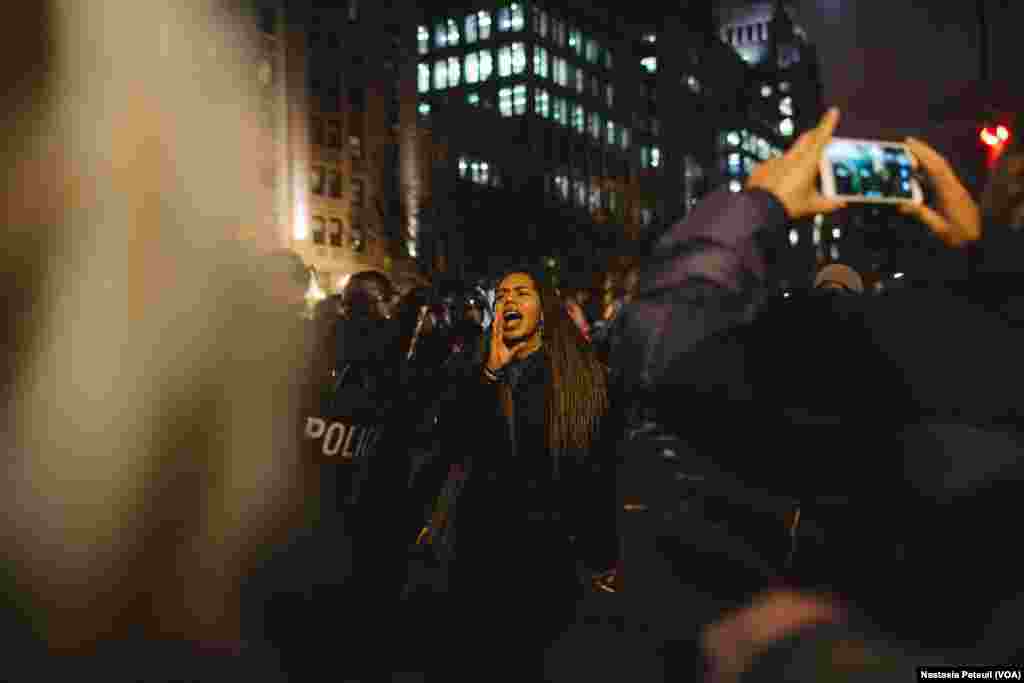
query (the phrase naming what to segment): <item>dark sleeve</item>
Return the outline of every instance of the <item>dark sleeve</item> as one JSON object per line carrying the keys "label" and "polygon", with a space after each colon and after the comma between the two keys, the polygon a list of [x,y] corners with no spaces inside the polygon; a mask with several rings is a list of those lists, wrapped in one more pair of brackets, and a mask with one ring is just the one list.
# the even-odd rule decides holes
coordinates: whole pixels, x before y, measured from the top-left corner
{"label": "dark sleeve", "polygon": [[430,460],[417,475],[411,496],[426,510],[433,502],[444,483],[451,465],[464,462],[472,453],[472,449],[480,447],[479,435],[493,433],[492,427],[497,421],[497,398],[496,387],[482,378],[482,367],[476,367],[477,371],[458,376],[450,376],[447,385],[440,389],[435,400],[439,402],[437,428]]}
{"label": "dark sleeve", "polygon": [[969,248],[972,275],[1001,276],[1014,276],[1018,278],[1024,276],[1024,232],[1015,230],[1003,225],[986,224],[981,238]]}
{"label": "dark sleeve", "polygon": [[711,334],[751,319],[755,310],[760,286],[765,274],[765,266],[755,240],[757,231],[774,229],[786,221],[786,213],[776,198],[764,191],[736,193],[723,190],[713,194],[700,204],[688,218],[673,226],[657,243],[641,274],[636,296],[617,316],[611,346],[611,365],[624,376],[628,390],[654,387],[662,382],[665,370],[674,359]]}
{"label": "dark sleeve", "polygon": [[588,570],[595,572],[602,572],[615,568],[620,558],[620,544],[618,528],[618,516],[617,478],[619,466],[620,443],[624,435],[625,423],[622,404],[618,397],[618,392],[613,389],[611,393],[611,403],[609,412],[602,425],[599,437],[585,461],[574,463],[575,481],[569,482],[569,489],[576,493],[577,502],[571,521],[571,528],[576,537],[577,554]]}

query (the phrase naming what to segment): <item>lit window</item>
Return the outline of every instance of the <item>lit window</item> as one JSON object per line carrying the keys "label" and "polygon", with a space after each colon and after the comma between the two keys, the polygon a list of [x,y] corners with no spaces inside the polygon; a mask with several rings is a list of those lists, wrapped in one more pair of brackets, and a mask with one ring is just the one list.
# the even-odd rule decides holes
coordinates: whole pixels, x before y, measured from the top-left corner
{"label": "lit window", "polygon": [[326,143],[329,148],[336,149],[341,149],[341,125],[339,121],[333,120],[329,120],[327,123],[327,136]]}
{"label": "lit window", "polygon": [[832,230],[832,233],[833,239],[840,239],[841,237],[841,230],[838,226]]}
{"label": "lit window", "polygon": [[431,109],[430,103],[423,102],[418,104],[418,111],[419,115],[424,116],[429,116]]}
{"label": "lit window", "polygon": [[731,192],[737,193],[741,191],[742,187],[740,181],[736,180],[732,180],[729,184],[729,188]]}
{"label": "lit window", "polygon": [[786,96],[781,99],[779,105],[779,110],[782,115],[789,117],[793,116],[793,108],[792,97]]}
{"label": "lit window", "polygon": [[465,62],[465,77],[466,83],[470,84],[477,83],[479,79],[479,53],[470,53],[466,55]]}
{"label": "lit window", "polygon": [[362,229],[358,223],[352,225],[350,236],[350,245],[353,251],[360,252],[363,250],[365,244],[364,239],[364,235]]}
{"label": "lit window", "polygon": [[479,181],[482,184],[486,184],[489,182],[491,170],[489,164],[485,162],[480,162],[479,167],[480,170],[479,175]]}
{"label": "lit window", "polygon": [[610,50],[606,48],[604,52],[604,58],[605,68],[609,70],[613,68],[613,58]]}
{"label": "lit window", "polygon": [[761,93],[762,97],[766,98],[772,96],[773,90],[771,86],[766,84],[761,87]]}
{"label": "lit window", "polygon": [[601,205],[601,190],[595,183],[590,186],[588,209],[592,211],[597,211]]}
{"label": "lit window", "polygon": [[650,121],[650,131],[653,136],[657,136],[660,135],[660,120],[656,118],[652,118]]}
{"label": "lit window", "polygon": [[525,14],[523,6],[517,3],[513,3],[511,6],[511,30],[516,31],[522,31],[525,25]]}
{"label": "lit window", "polygon": [[821,229],[819,225],[815,225],[813,229],[812,236],[812,241],[815,246],[820,245],[821,241]]}
{"label": "lit window", "polygon": [[548,118],[550,114],[549,99],[549,95],[547,91],[543,89],[537,89],[535,95],[535,110],[538,115],[544,118]]}
{"label": "lit window", "polygon": [[575,83],[577,92],[583,94],[585,87],[585,74],[582,68],[575,68]]}
{"label": "lit window", "polygon": [[646,70],[650,73],[656,72],[657,68],[657,58],[653,56],[642,58],[641,63]]}
{"label": "lit window", "polygon": [[512,116],[512,88],[503,88],[499,90],[499,110],[502,116]]}
{"label": "lit window", "polygon": [[566,40],[566,28],[564,22],[556,18],[552,18],[551,23],[551,28],[552,40],[558,45],[564,47]]}
{"label": "lit window", "polygon": [[582,36],[580,31],[574,29],[570,29],[569,32],[568,44],[569,48],[576,52],[578,54],[580,54],[582,50]]}
{"label": "lit window", "polygon": [[511,48],[508,46],[502,46],[498,52],[498,70],[499,76],[504,77],[510,76],[512,72],[512,57]]}
{"label": "lit window", "polygon": [[548,78],[548,55],[545,48],[538,46],[534,48],[534,71],[536,75],[542,78]]}
{"label": "lit window", "polygon": [[648,146],[641,146],[641,168],[648,168],[650,161],[650,154]]}
{"label": "lit window", "polygon": [[606,99],[608,107],[610,108],[614,106],[614,88],[612,84],[606,84]]}
{"label": "lit window", "polygon": [[534,16],[535,30],[539,36],[544,37],[548,36],[548,16],[546,12],[534,6]]}
{"label": "lit window", "polygon": [[792,119],[787,118],[782,120],[779,125],[779,130],[781,134],[788,137],[792,135],[794,131],[794,125]]}
{"label": "lit window", "polygon": [[465,43],[470,44],[476,42],[478,38],[477,21],[477,16],[474,12],[466,17],[464,23],[465,29],[464,33],[465,37]]}
{"label": "lit window", "polygon": [[479,55],[479,81],[482,82],[487,80],[493,72],[493,59],[490,51],[482,51],[478,53]]}
{"label": "lit window", "polygon": [[652,43],[656,43],[657,37],[654,33],[649,33],[645,35],[644,34],[644,38],[645,42]]}
{"label": "lit window", "polygon": [[417,33],[419,54],[427,54],[429,50],[429,29],[425,26],[422,25],[418,27]]}
{"label": "lit window", "polygon": [[904,277],[904,273],[900,272],[897,272],[893,274],[893,278],[896,279],[901,279]]}
{"label": "lit window", "polygon": [[660,149],[657,147],[652,147],[651,152],[651,167],[656,168],[660,166],[661,162]]}
{"label": "lit window", "polygon": [[573,180],[574,190],[575,202],[580,206],[585,206],[586,204],[587,196],[586,187],[582,180]]}
{"label": "lit window", "polygon": [[418,92],[423,93],[430,91],[430,83],[431,77],[429,65],[420,63],[418,66]]}
{"label": "lit window", "polygon": [[698,79],[694,75],[689,75],[686,80],[687,87],[689,88],[692,93],[699,94],[701,91],[701,85]]}
{"label": "lit window", "polygon": [[476,13],[479,39],[484,40],[488,39],[491,35],[491,26],[492,22],[490,13],[486,11],[480,11]]}
{"label": "lit window", "polygon": [[310,188],[312,193],[318,195],[322,195],[324,190],[324,180],[323,169],[318,166],[313,166],[311,169]]}
{"label": "lit window", "polygon": [[788,82],[780,82],[778,87],[779,87],[780,92],[787,93],[790,91],[790,83]]}
{"label": "lit window", "polygon": [[624,127],[620,129],[621,146],[623,150],[627,150],[630,146],[630,132],[628,128]]}
{"label": "lit window", "polygon": [[448,84],[447,75],[447,60],[438,60],[434,66],[434,89],[440,89],[447,88]]}
{"label": "lit window", "polygon": [[478,93],[472,92],[467,94],[467,103],[473,106],[479,106],[480,101],[480,97]]}
{"label": "lit window", "polygon": [[592,39],[588,39],[586,42],[586,60],[591,63],[597,63],[598,57],[598,45],[596,41]]}
{"label": "lit window", "polygon": [[566,61],[558,56],[552,58],[552,68],[554,81],[559,85],[564,86],[566,85]]}
{"label": "lit window", "polygon": [[568,199],[569,193],[569,184],[568,177],[563,175],[564,176],[557,176],[555,179],[555,183],[558,190],[563,199]]}
{"label": "lit window", "polygon": [[728,165],[730,169],[735,171],[739,169],[741,165],[741,158],[739,153],[730,153],[728,156]]}
{"label": "lit window", "polygon": [[552,118],[558,123],[564,126],[567,122],[566,103],[561,97],[554,97],[552,103]]}
{"label": "lit window", "polygon": [[739,133],[735,131],[732,131],[727,134],[726,139],[729,145],[736,146],[740,145],[741,139]]}
{"label": "lit window", "polygon": [[498,9],[497,17],[498,29],[499,32],[508,32],[511,28],[511,15],[509,7],[503,7]]}
{"label": "lit window", "polygon": [[609,145],[614,145],[616,141],[616,127],[614,122],[610,120],[606,122],[606,143]]}
{"label": "lit window", "polygon": [[514,113],[517,115],[522,115],[526,113],[528,99],[527,94],[527,89],[525,85],[516,85],[513,90],[513,99]]}
{"label": "lit window", "polygon": [[814,218],[814,223],[816,226],[820,226],[823,224],[824,220],[824,215],[822,214],[816,214]]}
{"label": "lit window", "polygon": [[575,131],[580,133],[584,132],[585,120],[583,107],[579,105],[572,105],[572,126]]}
{"label": "lit window", "polygon": [[789,241],[792,246],[797,246],[799,242],[799,232],[794,228],[789,231]]}
{"label": "lit window", "polygon": [[834,261],[838,260],[840,257],[840,255],[838,247],[833,245],[830,250],[831,259]]}
{"label": "lit window", "polygon": [[448,34],[446,25],[442,22],[438,22],[435,26],[435,47],[442,48],[447,46],[447,38]]}
{"label": "lit window", "polygon": [[591,112],[589,119],[589,127],[591,136],[596,140],[600,141],[601,137],[601,118],[599,114],[595,112]]}
{"label": "lit window", "polygon": [[354,22],[358,21],[359,5],[357,0],[349,0],[348,7],[348,18],[350,22]]}
{"label": "lit window", "polygon": [[642,208],[640,211],[641,223],[646,226],[651,224],[653,221],[653,211],[648,208]]}
{"label": "lit window", "polygon": [[524,43],[518,42],[512,44],[511,49],[512,70],[514,74],[520,74],[524,72],[526,65],[526,56]]}
{"label": "lit window", "polygon": [[459,33],[458,24],[453,19],[449,19],[446,21],[447,31],[447,40],[449,45],[454,46],[459,44]]}
{"label": "lit window", "polygon": [[460,65],[458,57],[448,57],[448,75],[449,85],[452,87],[458,86],[460,81]]}

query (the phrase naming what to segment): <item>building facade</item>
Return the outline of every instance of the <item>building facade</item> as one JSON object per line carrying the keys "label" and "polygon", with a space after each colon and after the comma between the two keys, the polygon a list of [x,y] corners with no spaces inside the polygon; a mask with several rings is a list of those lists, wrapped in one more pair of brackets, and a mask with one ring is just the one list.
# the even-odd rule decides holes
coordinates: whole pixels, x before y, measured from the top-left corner
{"label": "building facade", "polygon": [[704,193],[726,179],[719,169],[723,109],[731,119],[747,115],[747,110],[721,104],[746,91],[749,68],[732,49],[718,40],[712,13],[694,17],[692,12],[660,20],[656,26],[626,25],[614,14],[585,3],[551,0],[505,3],[488,1],[426,4],[416,31],[418,112],[425,139],[433,149],[430,180],[435,260],[455,268],[495,237],[493,224],[466,224],[464,206],[444,208],[445,197],[464,197],[460,184],[509,191],[521,197],[543,197],[545,226],[523,217],[522,233],[532,240],[551,241],[552,261],[565,260],[568,272],[587,271],[588,259],[602,262],[589,272],[595,282],[617,279],[643,252],[646,239],[685,214]]}
{"label": "building facade", "polygon": [[258,228],[260,244],[296,251],[312,269],[311,296],[317,298],[339,291],[352,273],[370,269],[387,273],[403,289],[428,282],[416,263],[416,164],[415,63],[412,58],[413,30],[404,3],[316,2],[298,3],[266,0],[257,3],[262,45],[257,71],[264,96],[264,117],[274,139],[274,152],[267,161],[266,181],[273,186],[275,201],[266,225]]}
{"label": "building facade", "polygon": [[[489,225],[466,221],[469,204],[488,204],[487,194],[518,196],[520,206],[512,207],[524,241],[545,245],[556,268],[600,277],[607,264],[592,268],[587,260],[616,252],[644,226],[656,221],[657,196],[641,182],[644,168],[657,168],[660,152],[646,131],[638,130],[634,106],[642,90],[643,67],[633,56],[630,36],[619,31],[609,13],[569,3],[485,2],[426,5],[417,28],[417,64],[418,117],[431,153],[430,179],[435,261],[447,263],[456,275],[474,275],[486,269],[486,258],[461,269],[492,240],[500,243],[499,218],[512,223],[511,216],[493,216]],[[450,197],[460,197],[461,206],[445,205]],[[533,208],[532,214],[522,212],[525,204]]]}
{"label": "building facade", "polygon": [[[760,162],[781,154],[800,134],[816,125],[824,111],[821,80],[817,51],[796,19],[795,10],[785,2],[745,2],[735,0],[718,3],[716,21],[719,38],[737,54],[747,68],[741,88],[735,93],[735,100],[724,106],[717,143],[717,173],[736,192],[742,188],[753,167]],[[782,290],[808,286],[820,266],[847,258],[840,245],[844,229],[833,219],[818,215],[812,220],[787,225],[777,234],[767,236],[764,241],[774,267],[770,270],[769,287]]]}

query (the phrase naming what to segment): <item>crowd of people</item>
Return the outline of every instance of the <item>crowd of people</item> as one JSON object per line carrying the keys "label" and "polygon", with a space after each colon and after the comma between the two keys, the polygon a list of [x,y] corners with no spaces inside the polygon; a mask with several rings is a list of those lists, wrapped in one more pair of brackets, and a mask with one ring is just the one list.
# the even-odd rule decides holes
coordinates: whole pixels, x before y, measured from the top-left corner
{"label": "crowd of people", "polygon": [[[561,290],[533,263],[511,264],[484,283],[400,292],[383,272],[361,271],[307,315],[308,270],[295,253],[256,251],[237,239],[238,225],[257,225],[273,202],[256,170],[265,142],[246,83],[248,39],[235,14],[218,4],[96,1],[21,3],[1,30],[15,48],[0,75],[7,109],[2,266],[5,300],[3,397],[8,475],[3,493],[5,680],[93,679],[119,681],[386,680],[396,672],[446,679],[548,680],[546,651],[578,622],[583,603],[638,618],[654,609],[669,625],[691,608],[668,589],[631,611],[621,609],[646,581],[637,541],[624,536],[623,516],[654,506],[655,495],[625,504],[618,491],[624,466],[639,458],[629,437],[651,433],[673,439],[749,486],[799,502],[784,528],[795,539],[808,519],[827,530],[825,549],[798,550],[778,583],[748,586],[745,604],[702,621],[696,666],[713,681],[905,680],[919,664],[1020,663],[1024,653],[1016,627],[1024,607],[1011,554],[1023,441],[1018,387],[1024,212],[1024,146],[1012,140],[976,201],[947,161],[924,141],[907,140],[929,189],[928,203],[899,205],[949,247],[970,252],[972,272],[965,282],[933,282],[871,297],[855,270],[837,263],[820,271],[804,297],[766,306],[762,286],[771,267],[757,239],[790,221],[848,209],[817,191],[818,163],[840,120],[833,109],[784,154],[755,167],[743,191],[716,190],[662,235],[616,293]],[[166,58],[185,44],[190,60]],[[678,584],[709,580],[682,572]]]}

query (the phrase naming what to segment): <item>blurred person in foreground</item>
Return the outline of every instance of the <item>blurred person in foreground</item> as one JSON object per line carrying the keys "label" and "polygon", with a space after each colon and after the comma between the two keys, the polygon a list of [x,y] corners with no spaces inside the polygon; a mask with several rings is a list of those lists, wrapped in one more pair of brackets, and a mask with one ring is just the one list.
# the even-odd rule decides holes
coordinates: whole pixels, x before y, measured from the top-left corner
{"label": "blurred person in foreground", "polygon": [[426,498],[432,498],[453,475],[462,482],[450,526],[432,521],[424,530],[426,543],[453,543],[455,557],[449,568],[449,589],[441,609],[446,620],[440,632],[443,637],[433,663],[441,674],[491,677],[492,668],[511,680],[543,680],[543,656],[550,643],[572,622],[577,601],[582,596],[576,558],[586,567],[586,584],[594,590],[614,591],[618,550],[614,489],[616,444],[622,429],[608,373],[567,315],[561,299],[540,274],[528,269],[511,269],[497,281],[494,323],[482,341],[482,360],[445,403],[440,416],[439,455],[420,483]]}
{"label": "blurred person in foreground", "polygon": [[[757,288],[766,271],[757,236],[789,221],[837,210],[842,203],[819,196],[815,188],[819,159],[839,119],[834,109],[785,154],[756,168],[742,193],[717,192],[662,238],[641,279],[637,300],[629,307],[615,357],[632,382],[656,387],[666,419],[671,419],[670,401],[732,415],[732,420],[787,445],[787,457],[766,462],[733,456],[728,432],[707,428],[695,441],[716,451],[717,464],[771,490],[811,497],[839,492],[850,495],[852,511],[836,519],[830,535],[838,540],[805,591],[783,590],[770,593],[707,630],[704,642],[715,680],[731,680],[749,671],[753,680],[823,680],[836,676],[874,680],[911,675],[914,664],[1018,660],[1021,644],[1016,627],[1024,610],[1019,575],[1009,566],[941,549],[971,546],[993,551],[1006,540],[999,520],[1013,514],[1022,475],[1018,350],[1023,341],[1009,311],[987,307],[984,278],[910,290],[879,299],[863,299],[847,337],[805,335],[783,326],[781,334],[813,344],[838,344],[833,356],[856,361],[832,390],[809,373],[769,352],[763,362],[756,359],[762,337],[734,333],[757,318]],[[978,267],[1012,272],[1000,246],[1013,241],[1020,180],[1011,171],[1016,150],[1010,149],[986,191],[985,207],[996,206],[983,230],[982,213],[941,155],[919,140],[907,141],[935,191],[936,207],[905,205],[900,210],[921,219],[937,237],[954,248],[974,243]],[[702,425],[691,409],[687,416],[693,432]],[[831,443],[830,458],[820,458],[822,442]],[[1023,283],[1002,279],[1003,293]],[[798,434],[807,430],[815,437],[801,444]]]}
{"label": "blurred person in foreground", "polygon": [[99,0],[87,3],[39,2],[13,7],[3,32],[14,51],[0,72],[8,124],[4,130],[3,248],[1,273],[6,299],[3,345],[8,360],[2,378],[7,474],[3,484],[4,559],[21,612],[46,659],[18,662],[34,650],[11,647],[3,678],[33,680],[81,677],[107,681],[273,679],[276,665],[241,635],[240,584],[262,549],[282,538],[301,515],[303,484],[314,475],[297,450],[309,350],[297,341],[299,320],[280,315],[263,261],[235,243],[239,227],[260,225],[273,200],[259,178],[260,156],[271,144],[258,123],[259,102],[251,90],[252,20],[225,13],[215,3]]}

